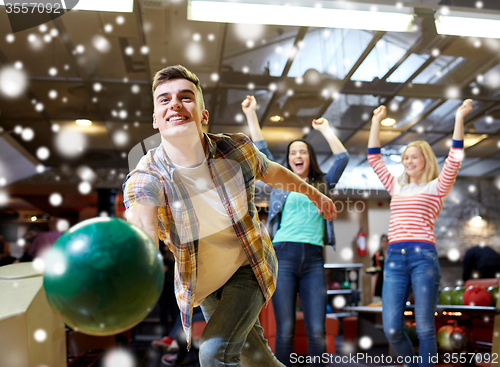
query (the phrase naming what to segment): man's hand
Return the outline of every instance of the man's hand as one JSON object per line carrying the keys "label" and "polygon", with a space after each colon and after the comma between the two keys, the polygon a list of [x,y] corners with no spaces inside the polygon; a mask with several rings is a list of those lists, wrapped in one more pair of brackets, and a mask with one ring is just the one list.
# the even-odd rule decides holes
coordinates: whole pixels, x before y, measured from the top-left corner
{"label": "man's hand", "polygon": [[257,102],[256,101],[255,97],[250,95],[247,95],[246,99],[242,102],[242,109],[245,115],[249,115],[248,114],[256,111]]}
{"label": "man's hand", "polygon": [[318,119],[314,119],[312,122],[312,126],[314,129],[319,131],[322,132],[329,129],[329,124],[328,120],[322,117]]}
{"label": "man's hand", "polygon": [[335,206],[332,200],[328,197],[320,192],[315,188],[312,193],[308,195],[308,197],[318,209],[318,213],[323,215],[326,220],[332,220],[337,218],[337,211]]}
{"label": "man's hand", "polygon": [[373,113],[372,122],[379,123],[386,117],[387,111],[385,106],[382,105],[375,109]]}

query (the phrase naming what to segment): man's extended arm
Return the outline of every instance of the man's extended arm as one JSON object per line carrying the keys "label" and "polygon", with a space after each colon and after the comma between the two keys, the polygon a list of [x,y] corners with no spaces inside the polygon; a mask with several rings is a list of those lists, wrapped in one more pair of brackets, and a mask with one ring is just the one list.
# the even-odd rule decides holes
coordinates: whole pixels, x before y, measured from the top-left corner
{"label": "man's extended arm", "polygon": [[269,161],[268,164],[268,172],[262,181],[274,188],[284,190],[297,192],[306,195],[315,205],[323,215],[326,220],[336,219],[337,214],[335,206],[331,199],[324,195],[315,188],[307,183],[291,171],[276,163]]}

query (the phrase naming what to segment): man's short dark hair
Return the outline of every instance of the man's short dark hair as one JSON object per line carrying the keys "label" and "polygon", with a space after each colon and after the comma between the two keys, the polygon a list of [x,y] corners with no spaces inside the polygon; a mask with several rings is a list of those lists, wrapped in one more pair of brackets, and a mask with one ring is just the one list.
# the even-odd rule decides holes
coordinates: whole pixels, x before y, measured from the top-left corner
{"label": "man's short dark hair", "polygon": [[163,69],[157,72],[153,80],[152,89],[153,96],[158,86],[165,82],[173,80],[182,79],[186,79],[194,84],[199,95],[199,99],[201,103],[202,110],[205,110],[205,106],[203,97],[203,93],[201,87],[199,79],[195,74],[183,66],[181,65],[175,65]]}

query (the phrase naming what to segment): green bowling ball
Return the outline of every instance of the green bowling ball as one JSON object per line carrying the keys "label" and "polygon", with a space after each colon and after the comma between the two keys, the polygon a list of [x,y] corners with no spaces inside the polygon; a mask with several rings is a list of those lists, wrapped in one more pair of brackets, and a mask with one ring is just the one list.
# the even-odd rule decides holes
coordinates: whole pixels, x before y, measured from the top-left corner
{"label": "green bowling ball", "polygon": [[496,307],[497,301],[499,297],[499,286],[489,286],[487,289],[491,297],[491,302],[490,306],[495,307]]}
{"label": "green bowling ball", "polygon": [[465,293],[466,288],[458,286],[456,286],[451,295],[451,305],[464,305],[463,297],[464,291]]}
{"label": "green bowling ball", "polygon": [[437,335],[437,342],[440,347],[448,351],[452,350],[450,339],[451,334],[456,326],[448,324],[443,326],[438,330]]}
{"label": "green bowling ball", "polygon": [[350,289],[351,288],[350,283],[349,281],[345,281],[341,283],[341,289],[346,290],[346,289]]}
{"label": "green bowling ball", "polygon": [[91,218],[72,227],[59,238],[49,252],[45,260],[44,286],[49,304],[59,313],[66,324],[72,328],[86,334],[101,336],[117,334],[131,328],[143,320],[155,305],[163,289],[164,274],[162,257],[157,247],[148,235],[139,228],[120,219],[112,218]]}
{"label": "green bowling ball", "polygon": [[454,290],[453,288],[449,287],[444,287],[439,296],[439,300],[438,303],[444,305],[451,305],[451,295]]}

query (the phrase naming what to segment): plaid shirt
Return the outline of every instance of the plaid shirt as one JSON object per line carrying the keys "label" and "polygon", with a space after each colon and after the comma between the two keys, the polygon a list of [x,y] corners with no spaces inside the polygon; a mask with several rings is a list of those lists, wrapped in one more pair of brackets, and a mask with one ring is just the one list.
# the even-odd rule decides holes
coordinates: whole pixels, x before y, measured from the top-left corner
{"label": "plaid shirt", "polygon": [[[146,154],[133,171],[129,173],[123,185],[124,201],[127,210],[139,203],[145,205],[153,205],[158,207],[158,235],[168,246],[176,258],[175,277],[175,291],[187,340],[190,346],[191,338],[191,322],[197,278],[197,264],[199,224],[192,202],[173,165],[161,145]],[[267,302],[275,291],[277,272],[277,261],[271,241],[264,225],[261,225],[254,202],[255,180],[262,179],[268,173],[268,159],[253,144],[248,137],[242,134],[204,134],[207,144],[207,163],[216,190],[231,220],[233,229],[243,248]]]}

